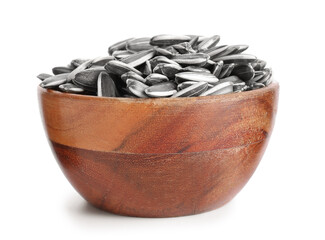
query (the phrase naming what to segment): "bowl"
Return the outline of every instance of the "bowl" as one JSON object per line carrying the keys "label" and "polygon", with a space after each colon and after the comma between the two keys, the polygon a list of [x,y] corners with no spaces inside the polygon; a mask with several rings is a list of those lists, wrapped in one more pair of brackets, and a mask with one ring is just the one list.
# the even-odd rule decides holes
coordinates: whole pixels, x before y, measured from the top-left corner
{"label": "bowl", "polygon": [[69,181],[84,199],[96,207],[116,214],[141,217],[171,217],[196,214],[215,209],[229,202],[245,185],[256,169],[268,144],[273,127],[277,110],[279,86],[275,81],[267,87],[251,91],[223,95],[202,97],[145,99],[125,98],[109,98],[63,93],[38,87],[39,102],[44,125],[51,147],[62,170]]}

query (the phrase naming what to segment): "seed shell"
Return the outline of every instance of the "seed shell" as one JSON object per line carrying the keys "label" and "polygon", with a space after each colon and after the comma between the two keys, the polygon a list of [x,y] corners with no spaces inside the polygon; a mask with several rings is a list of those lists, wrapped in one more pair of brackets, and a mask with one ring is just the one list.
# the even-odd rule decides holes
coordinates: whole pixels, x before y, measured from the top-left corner
{"label": "seed shell", "polygon": [[143,75],[142,73],[133,67],[128,64],[125,63],[117,60],[112,60],[105,65],[105,69],[110,73],[116,74],[116,75],[120,76],[125,73],[131,71],[135,72],[136,73],[141,76]]}
{"label": "seed shell", "polygon": [[171,96],[177,92],[175,83],[171,82],[163,82],[147,88],[146,87],[145,92],[148,96],[157,98],[158,97],[167,97]]}
{"label": "seed shell", "polygon": [[206,82],[198,82],[190,86],[179,91],[173,95],[172,94],[171,98],[182,97],[187,97],[198,96],[207,90],[208,86],[208,83]]}
{"label": "seed shell", "polygon": [[220,80],[213,75],[214,74],[202,72],[201,73],[193,72],[180,72],[175,75],[175,80],[177,84],[187,81],[206,82],[208,83],[215,84]]}
{"label": "seed shell", "polygon": [[233,83],[231,82],[225,82],[220,84],[219,84],[208,90],[200,95],[200,96],[204,96],[217,95],[225,94],[233,92]]}
{"label": "seed shell", "polygon": [[152,37],[150,41],[150,44],[154,46],[158,46],[163,47],[173,45],[184,42],[189,42],[191,39],[191,37],[187,36],[166,35],[165,35],[159,35]]}
{"label": "seed shell", "polygon": [[118,95],[117,89],[115,85],[115,83],[111,76],[107,73],[105,72],[101,72],[98,77],[97,88],[97,94],[98,96],[109,97],[117,97]]}
{"label": "seed shell", "polygon": [[83,93],[84,91],[84,89],[75,85],[71,83],[67,83],[59,85],[59,89],[64,92],[71,93]]}
{"label": "seed shell", "polygon": [[65,73],[61,74],[55,75],[45,79],[41,84],[40,86],[44,88],[53,88],[57,87],[62,84],[67,83],[67,78],[69,74],[70,73]]}

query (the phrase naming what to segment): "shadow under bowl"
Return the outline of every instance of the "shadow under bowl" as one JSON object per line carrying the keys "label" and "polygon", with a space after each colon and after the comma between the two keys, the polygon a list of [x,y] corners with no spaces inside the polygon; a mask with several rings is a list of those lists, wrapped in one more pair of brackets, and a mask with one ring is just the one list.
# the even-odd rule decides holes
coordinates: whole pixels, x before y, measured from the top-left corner
{"label": "shadow under bowl", "polygon": [[71,184],[89,203],[101,209],[117,214],[142,217],[171,217],[195,214],[215,209],[230,201],[245,185],[255,170],[265,150],[271,134],[276,116],[279,90],[279,86],[276,82],[264,88],[246,92],[204,97],[143,99],[125,98],[109,98],[63,93],[38,87],[38,91],[41,113],[49,141],[60,167]]}

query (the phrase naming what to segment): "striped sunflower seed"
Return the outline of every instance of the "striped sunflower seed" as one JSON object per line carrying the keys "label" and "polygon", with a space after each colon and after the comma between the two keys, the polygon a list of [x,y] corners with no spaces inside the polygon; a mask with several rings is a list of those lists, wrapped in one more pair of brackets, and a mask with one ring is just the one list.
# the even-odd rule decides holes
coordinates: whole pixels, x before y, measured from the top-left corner
{"label": "striped sunflower seed", "polygon": [[116,43],[110,46],[108,50],[108,52],[111,56],[116,50],[124,50],[126,49],[126,45],[128,41],[132,40],[134,38],[128,38],[130,39],[126,39],[122,41]]}
{"label": "striped sunflower seed", "polygon": [[187,54],[177,55],[172,58],[172,60],[183,66],[194,65],[202,66],[206,64],[210,57],[209,56],[209,55],[202,53],[194,53],[192,54]]}
{"label": "striped sunflower seed", "polygon": [[176,61],[171,60],[164,56],[157,56],[153,58],[149,61],[150,63],[152,68],[154,69],[157,65],[157,64],[161,63],[165,63],[174,64],[178,65],[178,63],[174,62]]}
{"label": "striped sunflower seed", "polygon": [[258,89],[265,87],[266,86],[262,83],[258,83],[256,82],[252,84],[252,86],[253,90]]}
{"label": "striped sunflower seed", "polygon": [[235,54],[239,54],[247,50],[249,47],[248,45],[232,45],[234,46],[238,49],[236,50]]}
{"label": "striped sunflower seed", "polygon": [[71,67],[58,66],[60,67],[56,67],[52,68],[52,71],[54,75],[56,75],[64,73],[69,73],[73,71],[75,69]]}
{"label": "striped sunflower seed", "polygon": [[120,76],[125,73],[131,71],[136,73],[141,76],[142,76],[142,73],[133,67],[128,64],[125,63],[117,60],[111,60],[113,61],[109,61],[106,65],[105,63],[105,69],[109,72],[107,73],[112,73],[117,75]]}
{"label": "striped sunflower seed", "polygon": [[107,73],[105,72],[101,72],[98,77],[97,88],[97,94],[98,96],[109,97],[115,97],[119,96],[115,83],[111,76]]}
{"label": "striped sunflower seed", "polygon": [[147,60],[144,64],[143,71],[142,71],[145,76],[147,76],[151,74],[152,72],[152,68],[150,62]]}
{"label": "striped sunflower seed", "polygon": [[232,72],[233,75],[237,76],[244,81],[247,82],[253,79],[255,75],[255,72],[251,64],[238,64],[240,65],[236,65]]}
{"label": "striped sunflower seed", "polygon": [[145,83],[146,81],[143,77],[136,73],[131,71],[127,72],[121,75],[121,79],[126,83],[127,78],[128,79],[131,79],[139,81]]}
{"label": "striped sunflower seed", "polygon": [[89,61],[84,62],[81,64],[68,75],[67,80],[69,82],[70,82],[75,79],[76,74],[77,74],[82,71],[83,71],[89,67],[91,66],[92,62],[92,60],[87,60]]}
{"label": "striped sunflower seed", "polygon": [[211,37],[202,41],[198,46],[198,50],[201,51],[206,50],[217,45],[217,44],[220,40],[220,36],[219,35],[215,35]]}
{"label": "striped sunflower seed", "polygon": [[145,93],[150,97],[156,97],[154,98],[163,97],[167,97],[171,96],[177,92],[176,89],[176,84],[172,82],[163,82],[147,88],[145,89]]}
{"label": "striped sunflower seed", "polygon": [[219,84],[208,90],[200,95],[201,96],[207,96],[218,95],[225,94],[233,92],[233,83],[231,82],[225,82],[220,84]]}
{"label": "striped sunflower seed", "polygon": [[266,68],[262,71],[264,72],[263,76],[264,75],[262,79],[258,80],[258,83],[262,83],[264,84],[271,78],[272,74],[272,69],[268,68]]}
{"label": "striped sunflower seed", "polygon": [[45,73],[40,73],[42,74],[37,75],[37,79],[38,78],[42,81],[46,79],[47,78],[54,76],[53,75]]}
{"label": "striped sunflower seed", "polygon": [[43,80],[40,86],[44,88],[53,88],[57,87],[62,84],[67,83],[67,78],[69,74],[70,73],[62,73],[64,74],[60,74],[52,76]]}
{"label": "striped sunflower seed", "polygon": [[125,82],[127,83],[127,88],[129,92],[138,97],[143,98],[148,98],[148,97],[145,93],[145,89],[149,87],[143,83],[136,80],[129,79]]}
{"label": "striped sunflower seed", "polygon": [[246,54],[233,54],[235,55],[231,55],[220,57],[216,57],[218,58],[213,59],[213,61],[224,61],[224,63],[249,63],[254,62],[256,61],[256,57],[252,55]]}
{"label": "striped sunflower seed", "polygon": [[216,46],[207,50],[206,50],[202,52],[209,55],[211,60],[213,60],[218,57],[221,53],[225,52],[228,48],[228,46],[226,45],[222,45],[220,46]]}
{"label": "striped sunflower seed", "polygon": [[116,60],[115,59],[113,56],[106,56],[102,57],[98,57],[92,60],[92,66],[103,66],[108,62],[112,60]]}
{"label": "striped sunflower seed", "polygon": [[156,50],[156,54],[159,56],[164,56],[170,58],[174,56],[176,54],[166,49],[162,48],[159,48],[159,47],[154,50]]}
{"label": "striped sunflower seed", "polygon": [[[187,82],[183,82],[177,85],[177,91],[179,91],[186,88],[191,86],[197,83],[198,82],[190,81],[185,81]],[[214,85],[208,83],[208,89],[214,86]]]}
{"label": "striped sunflower seed", "polygon": [[77,86],[71,83],[67,83],[59,85],[59,89],[63,92],[72,93],[83,93],[84,91],[84,89]]}
{"label": "striped sunflower seed", "polygon": [[151,38],[150,43],[151,45],[156,46],[164,47],[177,44],[184,42],[189,42],[191,39],[191,37],[187,36],[166,35],[165,35],[158,35]]}
{"label": "striped sunflower seed", "polygon": [[182,97],[189,97],[198,96],[207,90],[208,86],[208,83],[206,82],[198,82],[194,84],[177,92],[173,95],[172,94],[171,98]]}
{"label": "striped sunflower seed", "polygon": [[175,49],[181,54],[196,53],[195,49],[194,51],[190,43],[188,42],[184,42],[182,43],[171,46]]}
{"label": "striped sunflower seed", "polygon": [[238,49],[238,47],[234,45],[229,45],[231,46],[228,46],[226,50],[221,52],[222,53],[217,54],[219,55],[214,56],[215,58],[217,57],[221,57],[231,55],[236,53]]}
{"label": "striped sunflower seed", "polygon": [[245,86],[245,82],[240,79],[239,77],[235,76],[230,76],[222,79],[219,79],[221,80],[217,83],[220,84],[218,83],[228,82],[232,82],[234,84],[240,83],[240,84],[244,83]]}
{"label": "striped sunflower seed", "polygon": [[224,63],[222,62],[224,61],[218,61],[214,68],[214,69],[212,73],[214,75],[218,78],[223,68]]}
{"label": "striped sunflower seed", "polygon": [[235,64],[233,63],[229,64],[227,64],[223,65],[223,68],[220,74],[219,75],[219,79],[225,78],[229,76],[231,74],[232,74],[233,69],[235,68]]}
{"label": "striped sunflower seed", "polygon": [[150,38],[145,37],[143,38],[137,38],[127,41],[126,45],[126,49],[129,50],[137,52],[146,50],[153,49],[153,47],[154,46],[150,45]]}
{"label": "striped sunflower seed", "polygon": [[265,61],[261,60],[257,60],[256,62],[252,63],[252,67],[253,67],[255,71],[260,71],[264,69],[266,67],[267,63]]}
{"label": "striped sunflower seed", "polygon": [[149,50],[147,50],[136,53],[128,57],[121,59],[122,62],[126,63],[130,66],[132,67],[136,67],[144,63],[148,60],[154,57],[155,55],[155,50],[151,49]]}
{"label": "striped sunflower seed", "polygon": [[70,64],[72,67],[76,68],[80,66],[82,64],[90,60],[91,59],[83,59],[77,58],[79,59],[73,59]]}
{"label": "striped sunflower seed", "polygon": [[213,75],[214,74],[202,72],[201,73],[193,72],[180,72],[175,75],[175,80],[177,84],[187,81],[204,82],[215,84],[220,80]]}
{"label": "striped sunflower seed", "polygon": [[96,91],[97,87],[97,83],[98,77],[101,72],[105,71],[104,67],[97,67],[95,68],[87,69],[76,74],[75,78],[73,81],[74,84],[81,87],[85,87],[88,90],[92,91]]}
{"label": "striped sunflower seed", "polygon": [[188,42],[189,44],[192,48],[193,50],[195,48],[198,43],[199,39],[199,36],[194,36],[190,38],[192,39]]}
{"label": "striped sunflower seed", "polygon": [[133,51],[125,50],[116,50],[118,51],[114,51],[112,54],[112,56],[118,60],[129,57],[130,56],[135,53]]}
{"label": "striped sunflower seed", "polygon": [[175,77],[175,73],[176,74],[182,70],[182,67],[178,65],[174,64],[165,64],[161,65],[161,70],[162,74],[163,74],[170,79],[173,79]]}
{"label": "striped sunflower seed", "polygon": [[149,75],[148,75],[145,80],[145,82],[146,84],[151,86],[156,84],[169,81],[169,80],[165,75],[157,73],[153,73]]}
{"label": "striped sunflower seed", "polygon": [[188,66],[184,68],[183,67],[182,71],[187,72],[203,72],[212,73],[207,69],[202,67],[196,66]]}

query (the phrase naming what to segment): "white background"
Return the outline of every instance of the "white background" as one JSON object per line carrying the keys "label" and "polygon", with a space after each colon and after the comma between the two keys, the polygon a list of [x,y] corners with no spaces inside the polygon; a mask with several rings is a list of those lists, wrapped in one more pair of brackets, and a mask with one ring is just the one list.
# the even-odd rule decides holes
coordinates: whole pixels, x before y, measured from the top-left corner
{"label": "white background", "polygon": [[[325,239],[325,162],[324,71],[325,67],[324,34],[325,13],[320,1],[215,1],[166,0],[160,1],[67,1],[12,1],[0,2],[0,58],[1,64],[0,159],[0,239],[121,239],[289,239]],[[46,139],[39,114],[36,87],[39,82],[35,76],[42,72],[50,72],[53,66],[64,65],[74,58],[91,58],[107,54],[107,47],[117,41],[130,37],[152,36],[160,33],[181,34],[221,35],[221,44],[232,44],[245,43],[251,45],[248,52],[268,61],[274,72],[274,76],[281,86],[278,116],[273,134],[267,150],[256,172],[243,190],[229,204],[215,211],[194,216],[162,219],[144,219],[118,216],[100,211],[87,204],[70,185],[61,172],[52,154]]]}

